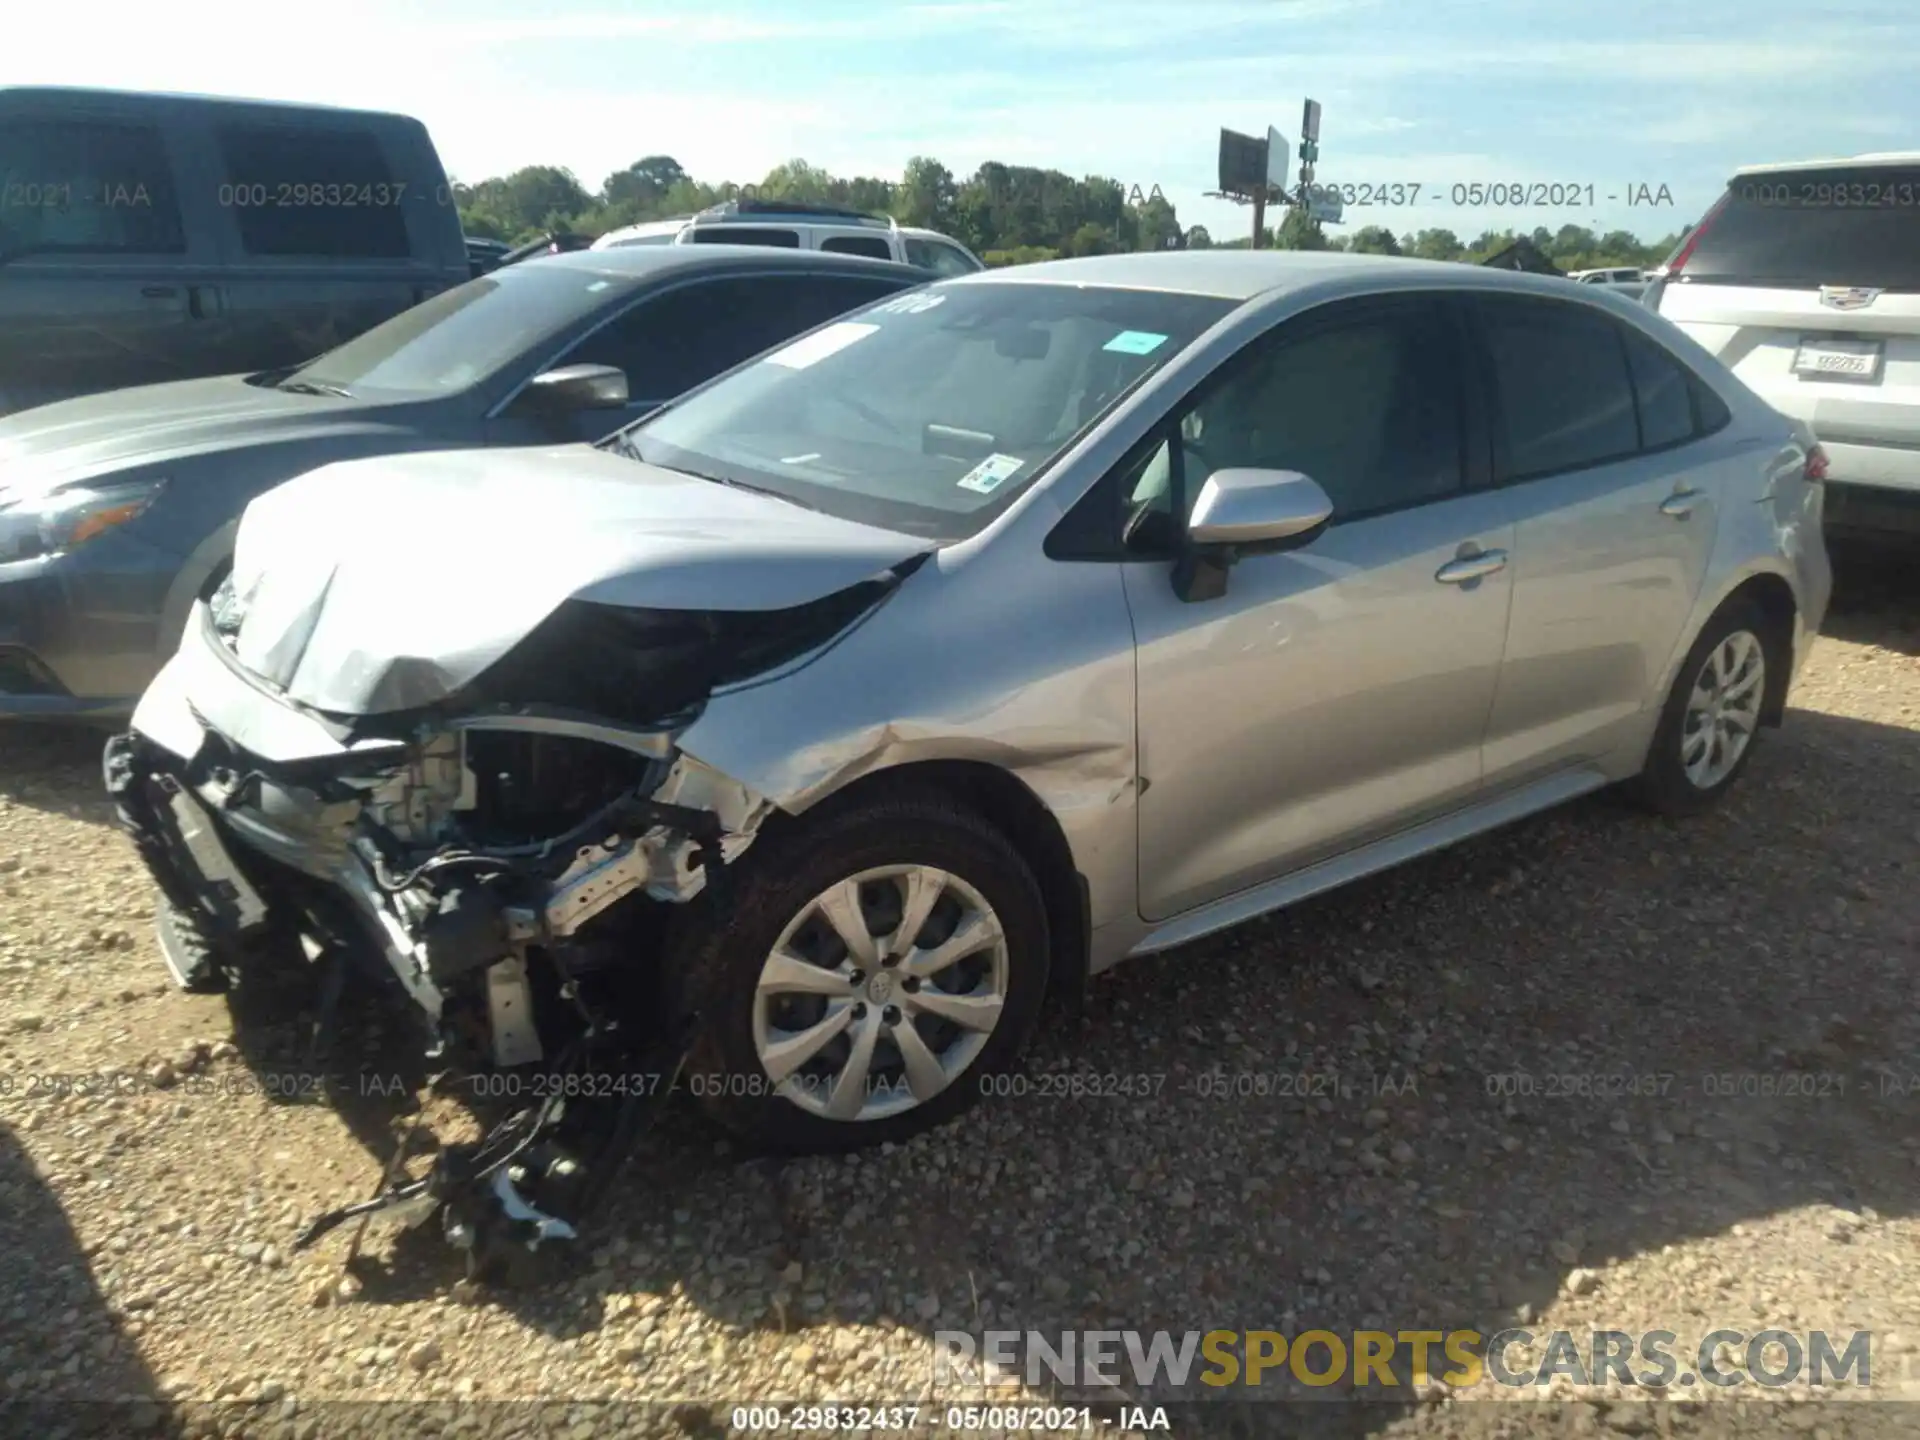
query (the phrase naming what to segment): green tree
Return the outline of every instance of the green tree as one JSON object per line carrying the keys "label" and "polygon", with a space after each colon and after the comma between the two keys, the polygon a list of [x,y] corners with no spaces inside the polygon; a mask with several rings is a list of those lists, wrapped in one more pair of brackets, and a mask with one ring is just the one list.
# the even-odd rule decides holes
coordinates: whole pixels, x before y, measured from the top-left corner
{"label": "green tree", "polygon": [[1440,261],[1458,261],[1464,254],[1466,248],[1454,232],[1444,228],[1430,228],[1417,232],[1403,247],[1403,252],[1416,258]]}
{"label": "green tree", "polygon": [[1274,229],[1269,244],[1278,249],[1320,251],[1329,249],[1328,240],[1320,223],[1310,217],[1303,207],[1289,207],[1279,223]]}
{"label": "green tree", "polygon": [[1402,252],[1398,241],[1386,226],[1365,226],[1354,233],[1347,248],[1353,253],[1385,255],[1400,255]]}
{"label": "green tree", "polygon": [[600,199],[609,208],[624,207],[631,210],[637,219],[659,205],[672,187],[690,179],[676,158],[663,155],[651,155],[643,158],[608,176],[602,185]]}
{"label": "green tree", "polygon": [[1117,248],[1114,238],[1104,227],[1089,221],[1073,233],[1065,247],[1065,253],[1077,257],[1090,256],[1114,253]]}
{"label": "green tree", "polygon": [[772,169],[755,188],[758,197],[764,199],[787,200],[805,203],[824,203],[832,200],[833,178],[828,172],[801,159],[793,159]]}
{"label": "green tree", "polygon": [[480,181],[469,190],[469,207],[495,233],[515,239],[539,230],[552,228],[557,218],[563,228],[568,221],[590,208],[593,200],[570,170],[549,166],[528,166],[502,178]]}
{"label": "green tree", "polygon": [[[952,235],[995,264],[1026,263],[1060,254],[1086,255],[1156,248],[1248,248],[1244,226],[1232,238],[1216,239],[1202,226],[1183,227],[1171,202],[1095,174],[1076,179],[1060,171],[988,161],[963,181],[932,156],[915,156],[897,181],[873,176],[836,176],[798,157],[774,168],[754,189],[770,198],[844,204]],[[569,170],[537,165],[470,184],[450,178],[449,184],[467,234],[518,242],[555,227],[592,235],[633,222],[694,213],[742,191],[735,182],[695,180],[671,155],[646,155],[606,178],[597,193],[589,193]],[[1513,230],[1485,231],[1468,243],[1443,228],[1397,238],[1380,225],[1332,238],[1299,208],[1279,209],[1262,243],[1278,248],[1400,254],[1477,263],[1515,241]],[[1659,264],[1678,246],[1685,232],[1646,242],[1621,229],[1597,237],[1586,227],[1567,225],[1554,232],[1538,226],[1529,237],[1564,268]]]}
{"label": "green tree", "polygon": [[952,171],[931,157],[917,156],[909,160],[896,194],[896,217],[906,224],[943,231],[951,229],[954,223],[958,189]]}
{"label": "green tree", "polygon": [[1159,250],[1179,248],[1182,232],[1173,206],[1162,197],[1157,196],[1147,200],[1144,206],[1136,207],[1138,248],[1145,250]]}

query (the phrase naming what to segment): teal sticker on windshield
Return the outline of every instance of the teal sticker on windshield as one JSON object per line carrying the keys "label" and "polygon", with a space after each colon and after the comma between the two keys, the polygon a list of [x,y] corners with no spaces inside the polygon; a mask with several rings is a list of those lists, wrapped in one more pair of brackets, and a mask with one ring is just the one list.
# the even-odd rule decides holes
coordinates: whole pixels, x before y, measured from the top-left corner
{"label": "teal sticker on windshield", "polygon": [[978,464],[957,482],[959,486],[981,494],[990,493],[1023,466],[1024,462],[1020,457],[994,453]]}
{"label": "teal sticker on windshield", "polygon": [[1131,355],[1148,355],[1164,343],[1168,337],[1164,334],[1129,330],[1116,335],[1102,348],[1106,351]]}

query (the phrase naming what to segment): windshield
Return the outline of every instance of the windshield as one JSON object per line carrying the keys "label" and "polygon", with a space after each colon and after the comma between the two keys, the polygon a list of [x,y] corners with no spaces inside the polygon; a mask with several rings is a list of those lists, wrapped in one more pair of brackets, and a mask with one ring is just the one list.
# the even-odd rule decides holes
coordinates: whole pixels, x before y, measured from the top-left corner
{"label": "windshield", "polygon": [[1026,282],[951,282],[898,295],[795,340],[622,434],[617,446],[652,464],[765,490],[837,516],[947,541],[979,530],[1117,399],[1234,308],[1234,302],[1214,297]]}
{"label": "windshield", "polygon": [[1920,290],[1920,166],[1878,164],[1765,172],[1735,178],[1717,214],[1709,220],[1682,272],[1687,282],[1723,282],[1801,288],[1828,284],[1911,291]]}
{"label": "windshield", "polygon": [[301,367],[281,384],[343,390],[357,395],[367,391],[443,394],[461,390],[485,379],[624,294],[606,275],[568,265],[529,265],[492,272],[428,299]]}

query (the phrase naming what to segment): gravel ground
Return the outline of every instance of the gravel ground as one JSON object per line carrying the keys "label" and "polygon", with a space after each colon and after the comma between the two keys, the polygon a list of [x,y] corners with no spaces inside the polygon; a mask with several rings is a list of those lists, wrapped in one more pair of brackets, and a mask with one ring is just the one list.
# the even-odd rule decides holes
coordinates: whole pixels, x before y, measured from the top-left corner
{"label": "gravel ground", "polygon": [[[931,1333],[943,1329],[1480,1328],[1675,1330],[1687,1342],[1713,1328],[1874,1332],[1874,1403],[1676,1399],[1612,1404],[1599,1392],[1546,1405],[1486,1404],[1488,1386],[1405,1404],[1273,1405],[1176,1416],[1175,1428],[1339,1435],[1590,1434],[1920,1434],[1920,946],[1920,586],[1908,557],[1843,557],[1843,592],[1781,730],[1770,734],[1729,804],[1693,823],[1657,822],[1604,795],[1096,982],[1084,1014],[1056,1022],[1032,1054],[1028,1095],[990,1099],[953,1126],[889,1152],[773,1168],[732,1155],[689,1113],[673,1110],[628,1171],[629,1189],[582,1278],[535,1293],[471,1293],[443,1246],[380,1240],[359,1279],[344,1278],[340,1236],[298,1254],[288,1244],[306,1217],[369,1192],[408,1102],[370,1091],[316,1104],[249,1093],[248,1076],[295,1068],[292,1030],[171,989],[155,955],[150,892],[99,793],[96,734],[44,729],[0,732],[0,1400],[145,1397],[208,1434],[320,1434],[329,1415],[424,1434],[512,1414],[520,1433],[607,1434],[596,1400],[662,1401],[634,1424],[671,1433],[724,1433],[731,1404],[815,1397],[910,1402],[928,1394]],[[1663,1094],[1545,1095],[1553,1076],[1666,1076]],[[557,1409],[329,1409],[364,1401],[565,1400]],[[368,1075],[393,1072],[375,1016],[355,1012],[346,1036]],[[131,1069],[124,1094],[47,1094],[49,1078]],[[1072,1075],[1146,1075],[1131,1095],[1070,1097]],[[1809,1095],[1737,1094],[1782,1073],[1814,1077]],[[1496,1094],[1512,1075],[1531,1076],[1535,1094]]]}

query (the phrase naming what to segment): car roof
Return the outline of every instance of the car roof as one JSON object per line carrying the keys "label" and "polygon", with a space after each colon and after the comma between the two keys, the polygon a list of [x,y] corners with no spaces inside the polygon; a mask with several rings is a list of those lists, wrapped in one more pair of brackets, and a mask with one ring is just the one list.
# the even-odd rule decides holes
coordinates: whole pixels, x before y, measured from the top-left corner
{"label": "car roof", "polygon": [[616,240],[620,237],[661,233],[675,233],[686,226],[691,217],[676,217],[667,219],[651,220],[617,227],[604,233],[596,239],[595,244]]}
{"label": "car roof", "polygon": [[942,282],[948,284],[1003,283],[1041,283],[1114,287],[1200,295],[1237,301],[1341,279],[1365,281],[1388,275],[1397,279],[1426,278],[1458,285],[1462,270],[1471,270],[1494,285],[1510,284],[1515,272],[1393,256],[1355,255],[1331,251],[1211,250],[1146,252],[1057,260],[990,270]]}
{"label": "car roof", "polygon": [[510,273],[525,266],[560,267],[639,282],[674,272],[738,269],[791,269],[894,276],[924,285],[928,277],[924,271],[895,262],[841,253],[749,245],[702,244],[692,245],[591,248],[531,258],[494,274]]}
{"label": "car roof", "polygon": [[116,102],[136,101],[168,107],[195,108],[263,109],[335,117],[370,118],[412,124],[421,123],[412,117],[395,112],[309,103],[180,92],[128,90],[93,87],[54,86],[0,86],[0,109],[17,100],[67,102],[105,101]]}
{"label": "car roof", "polygon": [[1814,170],[1854,168],[1863,165],[1903,165],[1920,166],[1920,151],[1869,152],[1853,156],[1793,162],[1771,162],[1742,166],[1734,172],[1735,178],[1760,174]]}

